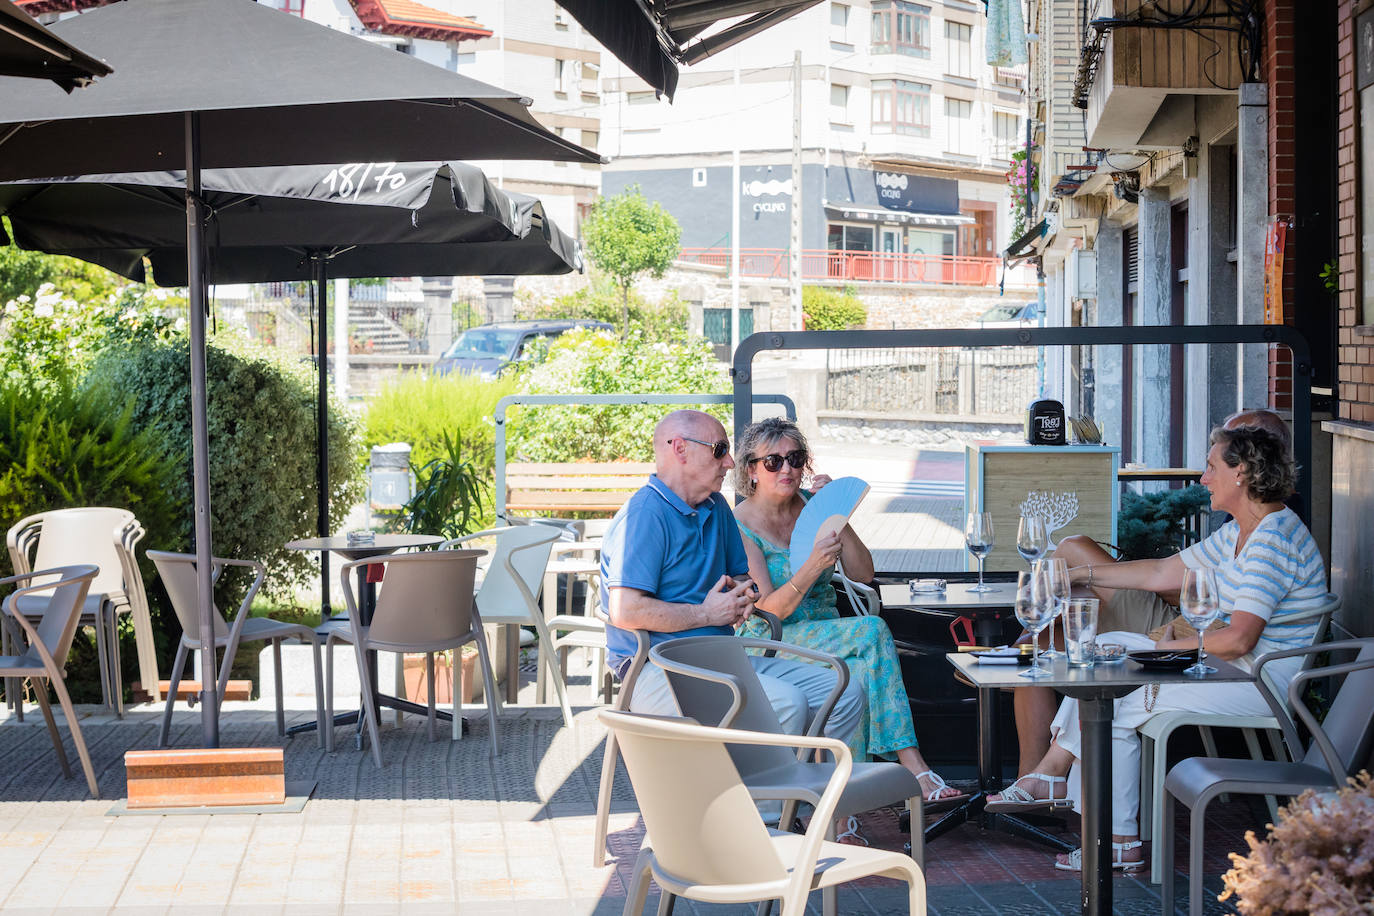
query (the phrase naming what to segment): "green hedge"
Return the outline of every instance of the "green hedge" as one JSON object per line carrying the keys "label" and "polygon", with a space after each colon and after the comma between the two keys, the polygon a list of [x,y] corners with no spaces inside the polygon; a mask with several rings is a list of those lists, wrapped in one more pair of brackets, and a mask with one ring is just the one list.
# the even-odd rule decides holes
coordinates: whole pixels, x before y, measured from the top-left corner
{"label": "green hedge", "polygon": [[804,286],[802,292],[802,305],[806,330],[839,330],[864,327],[867,320],[866,308],[861,300],[848,291],[840,291],[817,286]]}

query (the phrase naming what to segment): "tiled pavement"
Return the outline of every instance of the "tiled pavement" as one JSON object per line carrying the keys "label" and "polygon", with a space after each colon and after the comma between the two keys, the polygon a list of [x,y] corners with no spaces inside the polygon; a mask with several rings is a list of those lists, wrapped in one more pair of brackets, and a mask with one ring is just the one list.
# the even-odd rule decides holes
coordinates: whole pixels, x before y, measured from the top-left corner
{"label": "tiled pavement", "polygon": [[[224,745],[284,745],[288,780],[316,780],[316,790],[302,813],[257,815],[109,816],[110,806],[124,794],[122,752],[155,744],[159,713],[144,706],[120,723],[89,708],[82,724],[98,769],[102,800],[88,799],[82,778],[63,780],[36,710],[21,724],[0,714],[0,909],[5,915],[94,913],[237,913],[252,914],[362,913],[600,914],[621,912],[628,874],[642,832],[623,770],[616,784],[611,843],[620,863],[596,870],[590,863],[592,823],[604,735],[591,709],[580,709],[572,728],[564,728],[555,709],[520,708],[502,721],[500,758],[489,759],[485,722],[479,719],[463,741],[430,743],[417,716],[383,731],[384,769],[378,770],[341,728],[337,753],[326,756],[310,734],[279,740],[271,714],[260,704],[232,704],[222,720]],[[1022,841],[965,825],[928,846],[927,874],[932,914],[1069,913],[1077,909],[1077,878],[1054,870],[1051,855]],[[841,913],[897,913],[902,895],[891,881],[873,880],[840,889]],[[1238,847],[1248,807],[1235,803],[1223,809],[1209,835],[1210,874],[1225,870],[1224,851]],[[1116,879],[1117,913],[1159,913],[1159,897],[1144,878]],[[896,813],[867,814],[862,830],[874,844],[900,849]],[[173,744],[194,746],[199,734],[199,711],[178,712]],[[684,900],[678,913],[740,913],[746,909],[689,905]],[[307,712],[292,712],[292,722],[310,718]]]}

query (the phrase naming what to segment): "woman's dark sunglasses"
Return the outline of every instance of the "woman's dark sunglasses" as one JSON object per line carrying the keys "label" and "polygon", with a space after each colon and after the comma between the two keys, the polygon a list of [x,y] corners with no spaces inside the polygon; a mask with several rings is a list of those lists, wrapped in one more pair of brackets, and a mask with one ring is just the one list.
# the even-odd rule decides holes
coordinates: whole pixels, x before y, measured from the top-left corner
{"label": "woman's dark sunglasses", "polygon": [[766,470],[771,473],[777,472],[782,466],[784,461],[794,469],[800,469],[804,467],[809,457],[805,450],[798,449],[788,452],[785,456],[775,453],[749,459],[750,464],[761,462]]}
{"label": "woman's dark sunglasses", "polygon": [[712,455],[715,460],[720,460],[729,452],[730,448],[729,442],[725,439],[719,440],[713,443],[690,437],[683,436],[677,438],[703,445],[712,449]]}

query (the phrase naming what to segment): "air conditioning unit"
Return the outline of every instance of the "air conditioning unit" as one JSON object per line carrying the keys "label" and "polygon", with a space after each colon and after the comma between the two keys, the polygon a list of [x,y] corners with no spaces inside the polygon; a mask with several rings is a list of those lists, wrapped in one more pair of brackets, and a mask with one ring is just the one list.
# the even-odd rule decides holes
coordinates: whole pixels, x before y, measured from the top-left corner
{"label": "air conditioning unit", "polygon": [[1071,299],[1097,299],[1097,254],[1095,250],[1075,249],[1069,252],[1068,272],[1070,281]]}

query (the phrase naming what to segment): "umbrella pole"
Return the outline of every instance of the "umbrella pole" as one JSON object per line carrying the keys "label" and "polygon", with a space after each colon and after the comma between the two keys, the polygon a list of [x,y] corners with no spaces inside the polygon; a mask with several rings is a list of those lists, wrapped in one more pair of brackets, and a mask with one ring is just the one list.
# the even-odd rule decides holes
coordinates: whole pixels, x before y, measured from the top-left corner
{"label": "umbrella pole", "polygon": [[192,443],[193,461],[193,522],[197,585],[197,613],[200,623],[202,663],[200,696],[204,747],[219,747],[219,696],[214,634],[212,583],[212,556],[208,446],[206,363],[206,313],[207,291],[204,267],[205,240],[201,192],[200,152],[200,118],[198,113],[188,112],[184,115],[186,172],[187,270],[189,299]]}
{"label": "umbrella pole", "polygon": [[[321,538],[329,536],[328,413],[328,396],[327,319],[328,309],[327,288],[328,284],[326,259],[322,253],[313,253],[311,257],[317,307],[318,392],[317,397],[317,533]],[[332,616],[329,575],[329,551],[321,551],[321,589],[322,599],[321,612],[322,622]]]}

